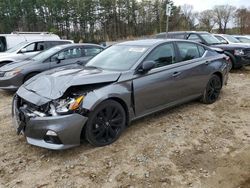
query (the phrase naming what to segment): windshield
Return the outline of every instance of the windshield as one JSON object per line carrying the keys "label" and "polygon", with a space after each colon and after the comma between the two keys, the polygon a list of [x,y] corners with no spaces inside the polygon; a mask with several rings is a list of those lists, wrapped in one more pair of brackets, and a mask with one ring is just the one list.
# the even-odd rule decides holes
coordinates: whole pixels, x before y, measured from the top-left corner
{"label": "windshield", "polygon": [[234,37],[233,37],[229,35],[225,35],[225,38],[229,41],[233,43],[240,43],[240,41]]}
{"label": "windshield", "polygon": [[43,51],[32,58],[32,60],[37,61],[43,61],[49,58],[53,55],[63,49],[59,46],[54,46],[56,47],[53,47],[47,50]]}
{"label": "windshield", "polygon": [[212,35],[208,33],[199,34],[201,35],[201,36],[206,42],[207,43],[210,45],[215,44],[221,44],[221,42],[216,38]]}
{"label": "windshield", "polygon": [[8,53],[12,53],[18,50],[23,47],[27,44],[29,43],[25,41],[26,42],[22,42],[11,48],[6,51]]}
{"label": "windshield", "polygon": [[86,65],[86,67],[95,67],[103,69],[112,70],[122,71],[123,70],[129,70],[139,59],[147,50],[149,48],[145,46],[134,46],[120,45],[116,45],[110,47],[99,54],[89,61]]}

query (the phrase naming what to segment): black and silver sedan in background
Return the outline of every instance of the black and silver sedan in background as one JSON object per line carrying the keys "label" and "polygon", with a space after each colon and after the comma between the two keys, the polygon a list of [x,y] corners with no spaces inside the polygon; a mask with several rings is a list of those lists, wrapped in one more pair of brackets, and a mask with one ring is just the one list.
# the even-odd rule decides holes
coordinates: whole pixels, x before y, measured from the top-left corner
{"label": "black and silver sedan in background", "polygon": [[1,67],[0,68],[0,89],[11,90],[16,90],[26,81],[32,77],[46,70],[77,63],[84,65],[89,60],[103,50],[103,47],[93,44],[69,44],[65,45],[56,46],[40,53],[32,58],[24,61],[10,63]]}
{"label": "black and silver sedan in background", "polygon": [[46,148],[59,150],[76,146],[80,144],[82,139],[86,139],[90,143],[95,146],[104,146],[112,143],[117,140],[123,131],[130,122],[134,120],[163,109],[171,107],[189,101],[199,99],[203,102],[209,104],[214,102],[218,99],[222,86],[227,83],[228,73],[228,63],[224,54],[220,54],[201,44],[189,41],[181,40],[166,40],[155,39],[151,40],[143,40],[126,42],[109,47],[89,61],[85,66],[76,66],[69,69],[64,67],[44,72],[32,78],[19,88],[16,95],[13,100],[13,116],[17,133],[23,133],[30,144]]}

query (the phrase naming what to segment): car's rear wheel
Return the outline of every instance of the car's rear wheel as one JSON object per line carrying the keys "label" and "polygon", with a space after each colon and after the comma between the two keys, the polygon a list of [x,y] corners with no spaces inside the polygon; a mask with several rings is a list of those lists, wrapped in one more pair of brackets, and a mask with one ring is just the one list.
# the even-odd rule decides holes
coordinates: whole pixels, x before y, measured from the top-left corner
{"label": "car's rear wheel", "polygon": [[124,130],[126,123],[126,114],[124,108],[117,102],[113,100],[109,100],[102,102],[94,111],[90,113],[88,121],[85,128],[85,137],[89,143],[95,146],[103,146],[108,145],[116,141]]}
{"label": "car's rear wheel", "polygon": [[222,82],[219,76],[215,75],[211,75],[213,76],[210,78],[208,82],[205,90],[202,97],[202,102],[206,104],[211,104],[215,102],[218,98],[222,87]]}

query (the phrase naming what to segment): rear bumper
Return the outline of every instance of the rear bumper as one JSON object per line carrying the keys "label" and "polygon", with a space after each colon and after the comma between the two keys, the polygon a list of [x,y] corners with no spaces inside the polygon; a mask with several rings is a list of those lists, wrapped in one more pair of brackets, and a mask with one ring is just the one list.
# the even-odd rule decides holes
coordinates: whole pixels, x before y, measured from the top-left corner
{"label": "rear bumper", "polygon": [[10,77],[0,77],[0,89],[9,90],[17,90],[23,83],[23,75],[16,75],[18,76]]}
{"label": "rear bumper", "polygon": [[[80,145],[81,137],[82,130],[84,126],[88,119],[88,118],[76,113],[67,115],[56,116],[42,117],[29,117],[28,113],[24,114],[25,112],[17,108],[15,101],[13,99],[13,122],[18,132],[22,131],[29,144],[49,149],[55,150],[59,150],[71,148]],[[53,135],[49,134],[48,136],[48,131],[53,132]],[[20,115],[23,114],[24,116]]]}

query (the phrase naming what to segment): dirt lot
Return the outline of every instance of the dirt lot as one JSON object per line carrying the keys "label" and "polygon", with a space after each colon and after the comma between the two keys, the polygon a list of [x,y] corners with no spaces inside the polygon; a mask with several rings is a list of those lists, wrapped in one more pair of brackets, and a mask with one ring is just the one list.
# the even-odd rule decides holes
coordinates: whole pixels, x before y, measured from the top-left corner
{"label": "dirt lot", "polygon": [[11,99],[13,94],[0,91],[0,187],[109,187],[206,187],[246,188],[250,186],[250,70],[241,70],[231,73],[228,85],[223,89],[219,101],[212,105],[205,105],[198,102],[194,102],[155,114],[134,123],[129,127],[118,141],[109,147],[95,148],[87,144],[67,151],[51,151],[28,145],[23,137],[15,134],[11,119]]}

